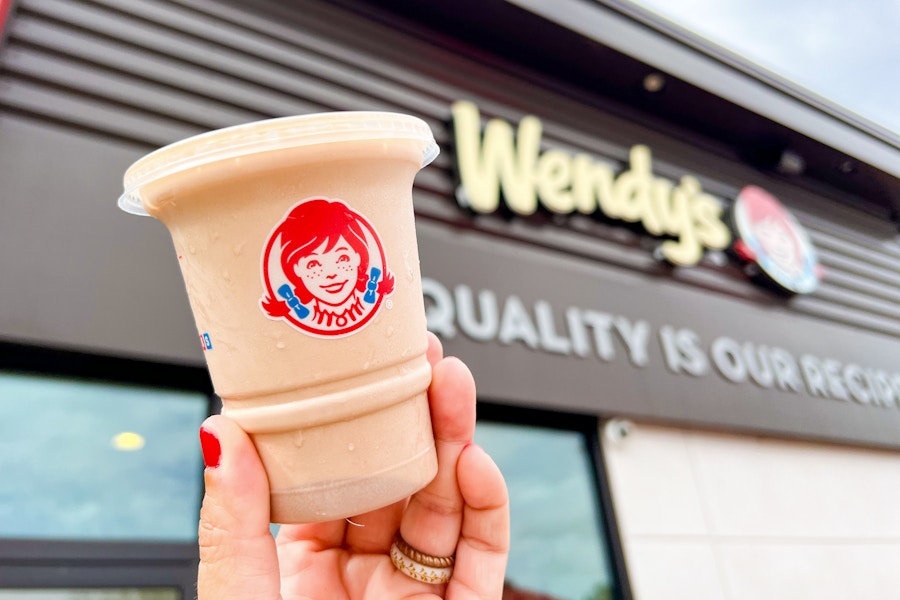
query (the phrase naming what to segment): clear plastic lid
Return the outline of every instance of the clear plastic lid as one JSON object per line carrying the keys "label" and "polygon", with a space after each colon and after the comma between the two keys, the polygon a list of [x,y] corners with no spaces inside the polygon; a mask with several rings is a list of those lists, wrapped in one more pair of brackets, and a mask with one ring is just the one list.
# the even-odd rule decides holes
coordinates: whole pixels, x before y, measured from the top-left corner
{"label": "clear plastic lid", "polygon": [[124,178],[124,193],[118,198],[118,206],[124,211],[139,215],[148,215],[141,202],[140,190],[143,185],[167,176],[202,165],[255,153],[311,145],[341,142],[387,139],[416,140],[422,142],[422,167],[432,162],[440,152],[430,128],[422,119],[403,114],[379,112],[331,112],[278,118],[235,126],[205,133],[163,147],[138,160],[126,172]]}

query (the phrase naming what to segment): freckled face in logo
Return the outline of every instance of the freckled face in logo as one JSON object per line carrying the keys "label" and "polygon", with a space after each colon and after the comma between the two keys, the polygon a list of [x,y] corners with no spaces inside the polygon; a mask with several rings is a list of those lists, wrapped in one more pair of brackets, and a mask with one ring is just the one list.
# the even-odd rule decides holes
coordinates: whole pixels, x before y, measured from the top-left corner
{"label": "freckled face in logo", "polygon": [[811,293],[817,287],[820,275],[816,252],[803,228],[776,198],[761,188],[747,185],[740,193],[732,208],[737,240],[734,245],[735,252],[745,260],[755,263],[768,279],[787,292],[799,294]]}
{"label": "freckled face in logo", "polygon": [[395,279],[387,266],[380,238],[370,223],[361,215],[339,200],[311,198],[296,203],[269,235],[262,257],[262,278],[265,291],[260,306],[265,315],[274,320],[282,319],[300,331],[313,336],[328,338],[348,336],[364,327],[380,309],[384,298],[393,294]]}

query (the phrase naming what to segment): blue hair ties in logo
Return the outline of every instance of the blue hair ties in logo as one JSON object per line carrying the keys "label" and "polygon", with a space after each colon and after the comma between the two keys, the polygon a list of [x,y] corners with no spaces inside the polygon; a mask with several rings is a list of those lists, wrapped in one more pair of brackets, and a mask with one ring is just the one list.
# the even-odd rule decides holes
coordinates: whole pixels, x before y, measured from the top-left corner
{"label": "blue hair ties in logo", "polygon": [[284,284],[278,288],[278,293],[294,311],[300,319],[306,318],[310,314],[310,310],[300,302],[300,301],[294,294],[289,284]]}
{"label": "blue hair ties in logo", "polygon": [[364,301],[369,304],[374,304],[376,300],[377,296],[378,281],[381,275],[381,270],[376,267],[372,267],[370,270],[370,277],[366,286],[367,290],[364,295]]}

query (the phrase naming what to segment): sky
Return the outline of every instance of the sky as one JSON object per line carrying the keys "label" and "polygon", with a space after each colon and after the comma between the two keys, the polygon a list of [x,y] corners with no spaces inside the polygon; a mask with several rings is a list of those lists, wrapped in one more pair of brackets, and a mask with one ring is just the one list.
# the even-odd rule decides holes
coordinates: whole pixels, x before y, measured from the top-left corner
{"label": "sky", "polygon": [[900,0],[714,0],[630,0],[635,3],[673,21],[818,94],[900,135]]}

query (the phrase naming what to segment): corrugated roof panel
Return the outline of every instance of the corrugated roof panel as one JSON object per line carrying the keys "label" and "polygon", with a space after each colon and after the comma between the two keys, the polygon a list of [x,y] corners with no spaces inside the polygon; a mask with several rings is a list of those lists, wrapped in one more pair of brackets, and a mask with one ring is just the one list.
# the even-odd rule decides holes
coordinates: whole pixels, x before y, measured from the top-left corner
{"label": "corrugated roof panel", "polygon": [[[653,260],[641,236],[610,223],[584,217],[509,221],[493,216],[472,217],[455,205],[449,104],[463,97],[477,102],[484,116],[499,116],[513,123],[526,114],[539,115],[544,124],[544,144],[622,164],[632,144],[647,143],[665,160],[658,163],[659,174],[676,179],[683,172],[697,173],[713,192],[728,201],[743,184],[763,177],[726,155],[690,145],[654,128],[654,122],[630,123],[596,107],[605,105],[603,98],[559,86],[528,69],[401,32],[311,0],[290,5],[221,3],[210,0],[19,0],[0,67],[0,109],[154,147],[206,130],[267,117],[336,109],[378,109],[415,113],[429,121],[445,153],[417,179],[418,216],[532,244],[560,254],[575,255],[607,265],[677,280],[685,284],[759,302],[763,295],[735,268],[709,262],[671,274]],[[900,337],[900,247],[890,226],[869,215],[854,214],[853,223],[834,222],[833,215],[850,210],[798,190],[795,214],[809,229],[828,276],[817,293],[788,303],[791,311]],[[790,192],[791,182],[772,180],[773,185]]]}

